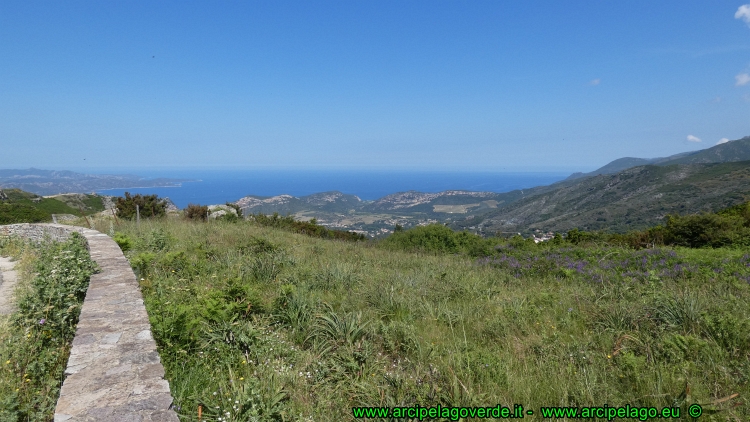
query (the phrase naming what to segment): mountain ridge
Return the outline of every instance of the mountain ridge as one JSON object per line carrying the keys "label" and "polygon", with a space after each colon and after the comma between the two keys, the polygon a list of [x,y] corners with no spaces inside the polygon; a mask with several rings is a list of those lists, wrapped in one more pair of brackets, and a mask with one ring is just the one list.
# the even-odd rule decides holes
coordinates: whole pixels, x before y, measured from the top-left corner
{"label": "mountain ridge", "polygon": [[604,174],[573,180],[554,189],[532,195],[468,221],[454,224],[457,229],[476,227],[485,232],[510,231],[528,232],[536,230],[562,232],[575,228],[586,230],[604,230],[620,232],[649,227],[661,223],[665,215],[676,213],[696,213],[704,211],[715,211],[750,200],[750,161],[734,162],[636,166],[614,174]]}
{"label": "mountain ridge", "polygon": [[612,161],[594,171],[586,173],[578,172],[571,175],[565,180],[572,180],[583,177],[617,173],[630,168],[649,164],[662,166],[676,164],[690,164],[724,162],[745,161],[750,160],[750,135],[746,137],[716,145],[702,150],[678,153],[667,157],[649,158],[623,157]]}

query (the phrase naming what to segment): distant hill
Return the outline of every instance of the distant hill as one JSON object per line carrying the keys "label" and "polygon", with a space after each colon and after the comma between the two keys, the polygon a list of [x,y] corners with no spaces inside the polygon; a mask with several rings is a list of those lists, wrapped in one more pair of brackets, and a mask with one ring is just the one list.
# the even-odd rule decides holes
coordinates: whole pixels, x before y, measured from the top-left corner
{"label": "distant hill", "polygon": [[748,136],[737,140],[724,143],[713,147],[688,154],[679,154],[656,162],[656,164],[663,166],[675,164],[691,164],[708,163],[727,162],[750,161],[750,136]]}
{"label": "distant hill", "polygon": [[8,169],[0,170],[0,189],[7,189],[14,188],[40,195],[54,195],[64,193],[88,193],[102,189],[109,189],[143,187],[172,186],[179,186],[181,182],[189,181],[185,179],[170,179],[166,178],[148,179],[133,175],[99,175],[85,174],[67,171],[43,170],[32,168],[28,169]]}
{"label": "distant hill", "polygon": [[413,191],[395,193],[373,201],[363,201],[359,197],[335,191],[300,197],[288,195],[280,195],[272,197],[247,196],[235,202],[243,210],[243,214],[292,214],[299,219],[309,219],[314,218],[320,223],[329,228],[352,230],[372,236],[380,236],[390,233],[397,224],[407,229],[413,226],[473,217],[495,209],[502,204],[509,203],[525,196],[524,191],[518,190],[506,193],[461,191],[456,190],[433,193],[425,193]]}
{"label": "distant hill", "polygon": [[242,209],[244,214],[255,214],[259,213],[266,214],[278,213],[282,215],[308,211],[319,211],[335,213],[347,213],[351,210],[358,210],[363,205],[363,201],[357,196],[344,194],[337,191],[326,192],[300,197],[296,197],[289,195],[281,195],[270,197],[250,195],[242,198],[235,202]]}
{"label": "distant hill", "polygon": [[613,161],[598,169],[588,173],[573,173],[567,180],[571,180],[589,176],[594,176],[604,174],[614,174],[633,167],[652,164],[663,166],[675,164],[689,164],[750,161],[750,136],[731,141],[702,150],[680,153],[668,157],[652,158],[648,159],[629,157],[621,158]]}
{"label": "distant hill", "polygon": [[97,195],[73,194],[59,195],[55,197],[42,197],[32,193],[22,191],[18,189],[0,189],[0,224],[44,222],[53,221],[52,214],[56,214],[80,216],[81,214],[88,215],[104,210],[103,198]]}
{"label": "distant hill", "polygon": [[703,211],[715,211],[750,200],[750,161],[721,163],[654,165],[638,166],[613,174],[604,174],[572,180],[557,184],[556,188],[539,191],[506,206],[469,220],[454,223],[455,228],[478,228],[487,233],[514,231],[527,232],[535,230],[563,232],[575,228],[586,230],[604,230],[619,232],[649,227],[661,223],[664,216],[673,213],[695,213]]}
{"label": "distant hill", "polygon": [[388,195],[375,201],[363,201],[358,196],[344,194],[338,191],[319,193],[307,196],[299,197],[288,195],[282,195],[271,197],[247,196],[235,202],[246,213],[268,213],[277,212],[281,214],[316,211],[347,214],[356,213],[379,213],[414,214],[435,216],[441,214],[464,214],[468,212],[482,211],[496,208],[500,204],[511,201],[523,196],[520,190],[509,193],[503,193],[462,191],[455,190],[435,193],[426,193],[414,191],[401,192]]}

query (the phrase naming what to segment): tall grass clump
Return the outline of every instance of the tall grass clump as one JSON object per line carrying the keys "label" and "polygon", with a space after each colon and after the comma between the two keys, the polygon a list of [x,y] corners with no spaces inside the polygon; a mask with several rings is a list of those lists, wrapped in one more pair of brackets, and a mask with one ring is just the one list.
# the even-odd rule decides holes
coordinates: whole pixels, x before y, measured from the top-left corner
{"label": "tall grass clump", "polygon": [[3,318],[0,328],[0,421],[48,421],[52,420],[77,323],[81,305],[84,300],[90,276],[96,271],[96,264],[91,260],[83,237],[74,232],[69,240],[61,243],[48,243],[36,248],[26,245],[20,245],[17,241],[0,248],[0,252],[13,254],[22,257],[20,268],[21,280],[15,298],[17,309],[11,316]]}

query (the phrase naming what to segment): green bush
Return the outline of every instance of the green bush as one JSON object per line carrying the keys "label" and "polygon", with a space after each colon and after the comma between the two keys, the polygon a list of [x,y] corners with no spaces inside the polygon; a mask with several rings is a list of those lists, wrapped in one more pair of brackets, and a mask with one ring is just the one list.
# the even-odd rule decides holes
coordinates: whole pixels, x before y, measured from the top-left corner
{"label": "green bush", "polygon": [[128,192],[125,192],[125,196],[116,198],[115,204],[119,218],[131,220],[136,218],[137,214],[136,206],[138,206],[141,218],[151,218],[166,216],[166,211],[167,203],[165,199],[161,199],[156,195],[145,195],[137,194],[133,196]]}
{"label": "green bush", "polygon": [[127,235],[123,233],[118,232],[114,235],[113,239],[118,245],[123,252],[127,252],[128,250],[132,249],[132,241]]}
{"label": "green bush", "polygon": [[136,273],[139,277],[144,278],[148,276],[149,270],[151,265],[156,259],[156,254],[149,252],[141,252],[131,259],[130,262]]}
{"label": "green bush", "polygon": [[471,256],[483,256],[490,255],[495,241],[483,239],[482,237],[466,232],[456,232],[441,224],[431,224],[431,225],[415,227],[405,231],[396,231],[381,243],[387,248],[394,249],[420,251],[434,253],[465,253]]}
{"label": "green bush", "polygon": [[567,234],[565,241],[574,245],[593,244],[614,244],[631,247],[635,249],[650,248],[657,246],[681,246],[693,248],[745,247],[750,246],[750,201],[720,211],[716,213],[706,213],[682,216],[678,215],[667,215],[664,224],[640,231],[634,231],[624,234],[612,234],[601,232],[587,232],[576,229],[570,230]]}
{"label": "green bush", "polygon": [[750,245],[750,228],[744,218],[739,215],[713,214],[706,213],[697,215],[679,216],[668,216],[664,227],[664,240],[665,244],[692,247],[699,247],[746,246]]}
{"label": "green bush", "polygon": [[236,212],[237,213],[236,216],[241,219],[243,217],[243,213],[242,208],[238,205],[234,203],[228,202],[226,202],[226,206],[233,208]]}
{"label": "green bush", "polygon": [[190,203],[184,212],[184,217],[189,220],[197,220],[206,221],[208,212],[208,206]]}
{"label": "green bush", "polygon": [[0,202],[0,224],[32,223],[47,222],[52,220],[51,214],[29,205],[10,203],[6,203]]}

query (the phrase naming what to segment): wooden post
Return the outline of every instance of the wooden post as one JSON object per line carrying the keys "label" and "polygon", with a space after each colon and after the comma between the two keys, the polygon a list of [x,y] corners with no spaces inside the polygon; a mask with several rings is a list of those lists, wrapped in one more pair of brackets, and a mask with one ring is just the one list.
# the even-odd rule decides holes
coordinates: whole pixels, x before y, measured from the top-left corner
{"label": "wooden post", "polygon": [[114,206],[113,208],[111,208],[111,209],[115,222],[119,228],[119,221],[116,214]]}
{"label": "wooden post", "polygon": [[86,221],[88,226],[91,230],[92,227],[91,224],[88,219],[84,213],[82,209],[79,204],[78,208],[81,214],[81,216],[83,216]]}
{"label": "wooden post", "polygon": [[136,206],[137,222],[138,228],[140,225],[140,213],[139,206],[137,203]]}

